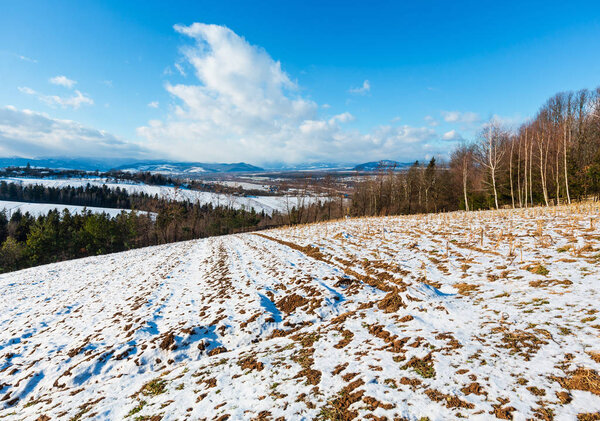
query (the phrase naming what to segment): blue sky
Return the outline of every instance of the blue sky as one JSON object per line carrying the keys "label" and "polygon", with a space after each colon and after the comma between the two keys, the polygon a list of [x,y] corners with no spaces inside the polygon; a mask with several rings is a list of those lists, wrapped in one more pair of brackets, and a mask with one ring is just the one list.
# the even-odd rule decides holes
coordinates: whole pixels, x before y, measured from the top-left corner
{"label": "blue sky", "polygon": [[460,2],[423,1],[405,2],[339,2],[129,1],[2,1],[0,30],[0,155],[45,156],[110,156],[208,161],[247,161],[252,163],[325,161],[356,162],[387,158],[405,161],[445,155],[460,139],[472,139],[484,121],[493,116],[513,126],[529,117],[555,92],[600,86],[600,3],[596,1]]}

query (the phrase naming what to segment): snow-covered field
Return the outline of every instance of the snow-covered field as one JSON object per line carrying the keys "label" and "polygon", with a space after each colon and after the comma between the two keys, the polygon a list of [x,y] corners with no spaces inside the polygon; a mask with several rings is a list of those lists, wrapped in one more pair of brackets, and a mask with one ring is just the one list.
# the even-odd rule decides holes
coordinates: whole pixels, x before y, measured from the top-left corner
{"label": "snow-covered field", "polygon": [[140,420],[225,419],[429,419],[577,419],[578,414],[600,412],[600,322],[597,318],[600,299],[600,236],[598,204],[557,208],[357,219],[179,243],[43,266],[0,276],[0,419],[136,419]]}
{"label": "snow-covered field", "polygon": [[57,210],[61,212],[66,209],[72,214],[80,214],[85,210],[94,213],[104,213],[108,214],[112,217],[116,216],[123,211],[128,212],[132,210],[122,209],[78,206],[74,205],[52,204],[30,203],[6,201],[0,201],[0,212],[5,211],[9,220],[13,213],[19,210],[24,214],[28,212],[33,216],[46,215],[52,210]]}
{"label": "snow-covered field", "polygon": [[208,180],[205,182],[213,184],[218,184],[234,188],[241,188],[247,190],[257,190],[268,191],[271,187],[267,184],[261,184],[253,183],[242,181],[218,180]]}
{"label": "snow-covered field", "polygon": [[294,196],[251,196],[245,197],[199,191],[168,186],[158,186],[136,183],[116,182],[98,178],[60,179],[6,177],[0,179],[2,181],[24,185],[42,185],[57,188],[72,186],[76,187],[89,185],[96,186],[106,186],[111,189],[119,188],[130,193],[144,193],[149,195],[176,201],[188,201],[194,203],[199,202],[200,204],[211,203],[216,206],[228,206],[233,208],[250,210],[254,208],[256,212],[265,211],[268,215],[276,211],[285,213],[293,207],[302,204],[308,204],[319,200],[319,198]]}

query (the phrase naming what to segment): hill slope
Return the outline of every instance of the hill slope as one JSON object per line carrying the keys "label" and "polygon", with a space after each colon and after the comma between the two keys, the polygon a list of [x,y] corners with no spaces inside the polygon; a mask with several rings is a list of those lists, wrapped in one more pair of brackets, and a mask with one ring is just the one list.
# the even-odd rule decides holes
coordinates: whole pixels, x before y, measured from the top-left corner
{"label": "hill slope", "polygon": [[278,419],[359,419],[369,415],[398,419],[510,418],[574,419],[579,414],[600,411],[600,327],[597,316],[600,293],[598,206],[350,220],[180,243],[61,263],[0,276],[0,418],[34,419],[42,415],[62,419]]}

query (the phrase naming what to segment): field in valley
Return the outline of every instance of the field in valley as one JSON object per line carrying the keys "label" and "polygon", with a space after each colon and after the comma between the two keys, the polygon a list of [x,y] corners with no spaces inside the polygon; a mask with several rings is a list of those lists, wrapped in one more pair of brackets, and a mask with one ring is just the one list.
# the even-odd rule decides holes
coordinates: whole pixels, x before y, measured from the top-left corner
{"label": "field in valley", "polygon": [[[215,206],[223,206],[250,211],[251,209],[270,215],[274,212],[287,212],[294,207],[298,207],[325,200],[314,195],[287,195],[243,196],[187,189],[168,186],[151,185],[124,181],[122,182],[100,178],[29,178],[7,177],[0,178],[0,182],[14,183],[23,186],[41,185],[45,187],[57,188],[94,186],[99,187],[105,186],[111,190],[121,189],[129,194],[145,194],[150,196],[172,201],[208,204]],[[48,205],[61,209],[69,206]],[[233,186],[240,186],[239,182]]]}
{"label": "field in valley", "polygon": [[331,419],[445,420],[466,417],[474,419],[599,419],[600,402],[600,225],[598,203],[562,207],[354,219],[183,242],[43,266],[0,276],[0,419],[126,419],[136,420],[212,419]]}

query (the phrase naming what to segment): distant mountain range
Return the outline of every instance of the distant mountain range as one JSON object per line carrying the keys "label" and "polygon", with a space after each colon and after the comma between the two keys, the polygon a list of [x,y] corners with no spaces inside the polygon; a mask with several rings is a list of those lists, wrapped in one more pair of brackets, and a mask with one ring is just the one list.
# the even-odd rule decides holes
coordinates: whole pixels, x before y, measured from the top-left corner
{"label": "distant mountain range", "polygon": [[412,163],[402,163],[397,161],[387,160],[382,160],[378,161],[369,162],[357,165],[352,170],[359,171],[369,171],[386,170],[391,169],[400,170],[409,167]]}
{"label": "distant mountain range", "polygon": [[0,167],[17,166],[25,166],[28,164],[34,167],[40,167],[56,169],[64,169],[88,171],[107,171],[111,170],[132,171],[144,171],[167,174],[187,174],[189,175],[207,173],[248,172],[256,172],[263,171],[262,168],[245,163],[209,163],[187,162],[155,161],[133,161],[129,159],[100,159],[74,158],[46,158],[32,159],[17,157],[11,157],[7,158],[0,158]]}
{"label": "distant mountain range", "polygon": [[25,166],[29,164],[33,167],[90,171],[103,171],[116,170],[134,172],[147,172],[177,175],[190,175],[188,176],[207,174],[276,171],[282,172],[291,171],[356,171],[367,172],[393,168],[397,170],[408,168],[412,164],[389,160],[374,161],[360,164],[320,162],[316,163],[291,165],[287,164],[276,164],[268,165],[266,169],[242,162],[236,163],[217,163],[179,162],[154,160],[146,161],[139,161],[128,159],[58,158],[43,158],[31,159],[19,157],[0,158],[0,168],[11,166]]}
{"label": "distant mountain range", "polygon": [[111,169],[116,165],[123,165],[131,160],[117,159],[106,160],[102,159],[74,158],[40,158],[34,159],[18,157],[6,157],[0,159],[0,168],[11,166],[25,166],[29,164],[33,167],[74,170],[93,171],[107,171]]}
{"label": "distant mountain range", "polygon": [[194,175],[206,173],[222,173],[245,172],[257,172],[264,171],[262,168],[245,163],[191,163],[177,162],[152,161],[148,162],[141,162],[119,166],[114,169],[124,171],[138,171],[168,174],[181,174]]}
{"label": "distant mountain range", "polygon": [[265,168],[270,171],[292,172],[295,171],[330,171],[351,170],[355,165],[355,163],[345,163],[323,162],[315,162],[313,163],[290,164],[282,163],[273,163],[265,165]]}

